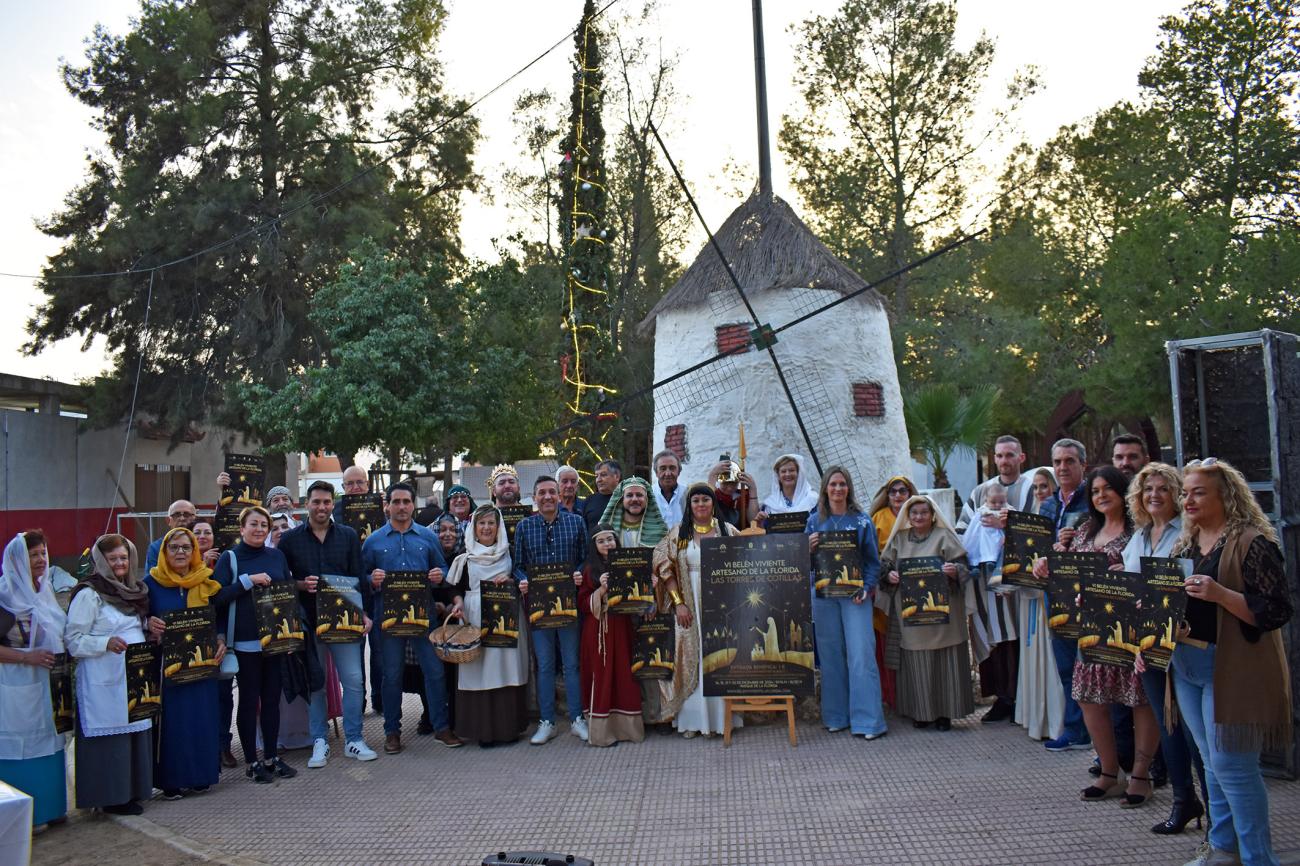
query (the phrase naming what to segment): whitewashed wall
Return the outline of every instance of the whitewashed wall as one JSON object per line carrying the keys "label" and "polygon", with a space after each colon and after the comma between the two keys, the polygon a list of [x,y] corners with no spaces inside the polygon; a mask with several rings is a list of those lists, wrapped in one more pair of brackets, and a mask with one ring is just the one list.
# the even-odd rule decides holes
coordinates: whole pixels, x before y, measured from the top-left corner
{"label": "whitewashed wall", "polygon": [[[798,379],[800,371],[809,370],[825,393],[841,435],[851,443],[852,471],[859,498],[866,498],[891,475],[910,470],[902,406],[887,317],[879,307],[856,298],[781,334],[775,350],[789,379]],[[790,450],[807,456],[808,452],[766,351],[749,351],[734,360],[743,384],[729,390],[699,384],[707,372],[685,379],[704,399],[680,415],[669,416],[665,400],[657,393],[653,448],[662,449],[668,425],[686,424],[687,456],[681,477],[685,483],[703,479],[722,451],[737,452],[739,421],[744,420],[749,457],[747,467],[759,483],[761,497],[770,493],[771,466],[777,456]],[[656,326],[655,380],[662,379],[716,354],[715,329],[718,325],[751,321],[738,298],[722,303],[715,302],[659,315]],[[777,328],[804,312],[840,297],[831,290],[798,289],[756,292],[749,294],[761,320]],[[853,415],[852,382],[873,381],[882,385],[885,404],[884,418],[860,418]]]}

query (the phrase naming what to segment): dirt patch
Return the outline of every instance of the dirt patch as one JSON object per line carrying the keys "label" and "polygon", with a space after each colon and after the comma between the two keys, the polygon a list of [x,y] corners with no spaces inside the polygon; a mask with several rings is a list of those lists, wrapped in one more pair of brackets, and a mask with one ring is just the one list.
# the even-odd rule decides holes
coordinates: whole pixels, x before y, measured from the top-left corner
{"label": "dirt patch", "polygon": [[47,831],[33,838],[32,863],[36,866],[82,866],[92,860],[100,866],[189,866],[206,862],[189,856],[160,841],[123,826],[102,815],[86,814],[69,817],[67,823],[50,827]]}

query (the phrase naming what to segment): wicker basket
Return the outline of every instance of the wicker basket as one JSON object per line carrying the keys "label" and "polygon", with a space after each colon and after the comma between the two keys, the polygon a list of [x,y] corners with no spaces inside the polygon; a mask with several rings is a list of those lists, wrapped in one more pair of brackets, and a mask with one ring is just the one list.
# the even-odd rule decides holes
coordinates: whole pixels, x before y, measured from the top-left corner
{"label": "wicker basket", "polygon": [[454,615],[449,614],[441,626],[431,631],[429,637],[438,658],[447,663],[458,664],[476,661],[482,656],[483,650],[479,628],[465,623],[462,616],[460,625],[450,624]]}

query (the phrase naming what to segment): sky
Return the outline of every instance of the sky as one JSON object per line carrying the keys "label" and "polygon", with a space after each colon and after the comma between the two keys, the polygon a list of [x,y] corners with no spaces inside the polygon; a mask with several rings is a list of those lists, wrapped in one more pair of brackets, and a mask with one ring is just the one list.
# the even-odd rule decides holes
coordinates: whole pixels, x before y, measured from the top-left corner
{"label": "sky", "polygon": [[[0,272],[34,275],[58,244],[37,230],[35,222],[54,213],[84,175],[87,154],[103,146],[103,135],[92,127],[92,113],[67,94],[58,75],[59,59],[82,62],[85,40],[99,23],[117,34],[125,30],[139,0],[46,0],[40,4],[0,0],[0,25],[8,36],[0,65]],[[1087,4],[1057,0],[958,0],[958,48],[968,48],[983,32],[994,38],[998,52],[985,92],[995,97],[1018,68],[1036,66],[1044,86],[1020,111],[1018,134],[1035,145],[1046,141],[1060,128],[1137,93],[1136,74],[1156,45],[1160,18],[1177,12],[1183,3],[1166,0],[1095,0]],[[662,131],[711,227],[718,227],[737,204],[737,176],[724,168],[732,163],[747,190],[756,176],[753,49],[750,0],[661,0],[646,26],[658,36],[659,50],[675,59],[676,110]],[[450,13],[440,47],[449,91],[472,98],[486,92],[555,42],[565,40],[554,53],[478,106],[482,138],[475,164],[491,189],[520,153],[511,107],[521,91],[549,88],[567,104],[572,41],[564,36],[581,14],[582,0],[447,0]],[[0,373],[76,381],[101,372],[107,365],[100,341],[83,351],[81,339],[64,340],[33,357],[21,354],[26,324],[42,298],[31,279],[0,277],[0,295],[8,312],[0,317]],[[794,25],[812,15],[832,15],[842,0],[768,0],[763,11],[775,191],[799,208],[774,137],[782,116],[800,108],[791,77],[800,59]],[[470,256],[490,258],[494,240],[522,226],[504,195],[487,200],[476,195],[465,200],[461,237]],[[621,0],[613,9],[637,14],[644,0]]]}

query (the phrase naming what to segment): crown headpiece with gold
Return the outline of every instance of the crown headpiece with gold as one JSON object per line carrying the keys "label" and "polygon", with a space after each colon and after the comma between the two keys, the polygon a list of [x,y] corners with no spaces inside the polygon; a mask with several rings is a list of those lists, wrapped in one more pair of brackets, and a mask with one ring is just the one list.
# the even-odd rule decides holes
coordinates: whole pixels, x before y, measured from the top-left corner
{"label": "crown headpiece with gold", "polygon": [[508,464],[497,464],[487,479],[487,488],[489,493],[493,492],[496,480],[501,476],[508,475],[518,479],[518,473],[512,465]]}

